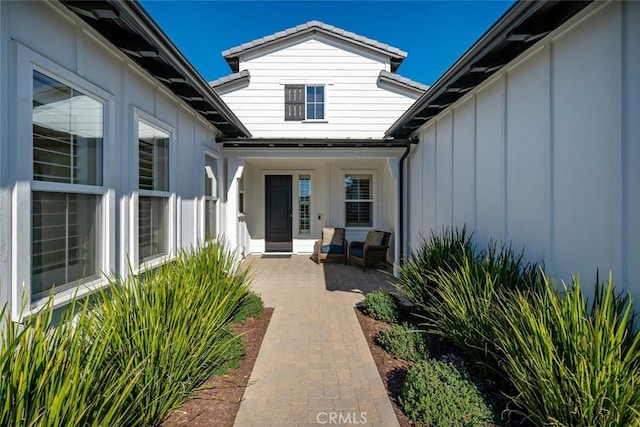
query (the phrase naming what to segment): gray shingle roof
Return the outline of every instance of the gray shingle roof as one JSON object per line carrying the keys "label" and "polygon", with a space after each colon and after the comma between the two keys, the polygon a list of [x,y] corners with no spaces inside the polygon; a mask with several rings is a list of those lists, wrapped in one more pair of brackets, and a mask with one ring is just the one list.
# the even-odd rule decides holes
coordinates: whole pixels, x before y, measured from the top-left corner
{"label": "gray shingle roof", "polygon": [[209,86],[215,88],[229,83],[236,82],[246,79],[249,80],[250,76],[249,70],[243,70],[243,71],[236,73],[231,74],[209,82]]}
{"label": "gray shingle roof", "polygon": [[389,72],[385,70],[381,70],[378,77],[378,82],[382,82],[394,84],[421,93],[425,92],[429,87],[429,86],[399,75],[398,74]]}
{"label": "gray shingle roof", "polygon": [[391,60],[391,65],[392,71],[396,70],[407,55],[407,52],[386,44],[339,28],[316,20],[313,20],[303,24],[274,33],[223,51],[222,55],[227,61],[234,72],[238,72],[238,57],[251,50],[263,47],[270,44],[279,42],[307,33],[318,32],[353,43],[357,45],[377,51],[389,56]]}

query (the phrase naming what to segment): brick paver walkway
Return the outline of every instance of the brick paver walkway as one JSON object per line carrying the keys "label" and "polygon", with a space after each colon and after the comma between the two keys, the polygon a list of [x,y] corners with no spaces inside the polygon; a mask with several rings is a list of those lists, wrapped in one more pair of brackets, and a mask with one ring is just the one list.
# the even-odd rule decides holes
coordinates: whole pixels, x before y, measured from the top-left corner
{"label": "brick paver walkway", "polygon": [[332,263],[318,266],[305,255],[280,258],[249,257],[255,264],[254,290],[261,295],[266,305],[275,309],[234,425],[241,427],[295,425],[361,425],[390,427],[399,425],[353,309],[354,305],[363,298],[363,293],[387,286],[386,277],[379,272]]}

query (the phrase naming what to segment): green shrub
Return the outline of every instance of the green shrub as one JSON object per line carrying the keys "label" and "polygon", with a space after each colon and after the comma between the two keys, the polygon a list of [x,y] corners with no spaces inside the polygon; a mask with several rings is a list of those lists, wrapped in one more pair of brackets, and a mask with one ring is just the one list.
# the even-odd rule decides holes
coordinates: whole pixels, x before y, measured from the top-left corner
{"label": "green shrub", "polygon": [[108,362],[123,372],[129,359],[141,370],[138,379],[134,386],[133,397],[127,400],[126,407],[134,415],[122,425],[150,425],[156,423],[185,399],[193,388],[214,374],[225,371],[235,357],[239,338],[226,329],[236,308],[248,292],[248,270],[234,261],[233,254],[220,242],[195,251],[183,251],[174,262],[166,264],[146,274],[144,280],[134,274],[114,282],[109,291],[102,294],[92,315],[89,327],[90,336],[98,336],[104,330],[109,344]]}
{"label": "green shrub", "polygon": [[446,228],[440,233],[431,232],[429,239],[422,237],[416,248],[411,251],[410,258],[399,269],[399,274],[396,285],[399,293],[413,303],[418,313],[424,315],[423,306],[433,295],[433,290],[437,284],[429,277],[438,270],[453,271],[464,259],[474,256],[475,247],[472,241],[472,234],[468,234],[465,225],[462,229]]}
{"label": "green shrub", "polygon": [[250,292],[243,298],[239,305],[234,313],[232,323],[244,323],[250,316],[256,319],[260,319],[264,306],[263,302],[260,296],[256,293]]}
{"label": "green shrub", "polygon": [[503,365],[509,379],[515,386],[518,394],[512,398],[520,407],[524,408],[536,425],[576,426],[640,426],[640,333],[633,331],[632,303],[628,296],[615,294],[610,277],[606,286],[597,285],[593,302],[589,305],[582,293],[579,278],[574,276],[572,286],[560,288],[544,276],[541,288],[534,292],[517,291],[503,301],[502,316],[496,317],[493,327],[496,331],[497,343],[503,357]]}
{"label": "green shrub", "polygon": [[491,424],[494,417],[490,407],[479,390],[471,381],[466,371],[462,368],[457,368],[452,364],[431,359],[416,362],[408,371],[399,396],[399,401],[405,412],[418,426],[441,427],[451,427],[466,426],[473,427]]}
{"label": "green shrub", "polygon": [[6,312],[6,306],[1,310],[0,317],[4,317],[4,324],[0,329],[0,426],[75,426],[126,425],[131,415],[125,404],[133,400],[133,388],[139,371],[131,358],[122,359],[121,367],[117,369],[109,363],[109,331],[102,331],[100,336],[88,337],[81,326],[86,323],[89,313],[88,303],[83,303],[76,312],[76,303],[72,303],[63,314],[58,327],[53,326],[52,298],[39,313],[27,318],[23,324],[14,322]]}
{"label": "green shrub", "polygon": [[236,365],[245,352],[240,338],[226,328],[234,312],[249,290],[248,266],[240,266],[222,242],[194,251],[181,252],[176,260],[144,274],[144,278],[132,274],[125,279],[114,280],[110,289],[100,292],[91,302],[73,303],[64,312],[58,324],[54,326],[52,301],[38,314],[28,317],[24,324],[15,323],[2,309],[0,317],[5,316],[5,324],[0,332],[0,425],[23,426],[40,426],[155,425],[173,408],[183,401],[193,388],[212,375],[225,372]]}
{"label": "green shrub", "polygon": [[400,319],[402,306],[400,301],[397,296],[378,290],[365,295],[363,306],[364,313],[376,319],[391,323],[397,323]]}
{"label": "green shrub", "polygon": [[433,290],[434,296],[424,303],[418,304],[427,315],[427,326],[430,332],[444,336],[458,346],[472,362],[477,363],[482,370],[500,372],[499,358],[496,354],[493,321],[498,315],[503,305],[504,291],[516,289],[531,289],[535,287],[537,273],[535,264],[525,262],[522,253],[516,253],[508,246],[503,246],[498,250],[494,244],[490,244],[488,248],[477,257],[465,257],[455,270],[440,269],[429,277],[438,285]]}
{"label": "green shrub", "polygon": [[396,358],[411,361],[417,361],[429,357],[428,340],[425,332],[407,324],[398,325],[396,324],[380,332],[377,337],[378,343],[388,352]]}

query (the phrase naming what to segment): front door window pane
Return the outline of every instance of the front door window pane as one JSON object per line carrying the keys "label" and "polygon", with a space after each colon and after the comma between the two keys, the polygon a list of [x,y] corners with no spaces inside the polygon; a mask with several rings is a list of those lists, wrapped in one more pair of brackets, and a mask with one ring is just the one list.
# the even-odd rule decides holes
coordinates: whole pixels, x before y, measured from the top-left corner
{"label": "front door window pane", "polygon": [[311,177],[308,175],[300,175],[298,184],[299,190],[299,234],[310,234],[311,231],[310,226],[311,220],[310,222],[311,215],[310,211],[311,193]]}

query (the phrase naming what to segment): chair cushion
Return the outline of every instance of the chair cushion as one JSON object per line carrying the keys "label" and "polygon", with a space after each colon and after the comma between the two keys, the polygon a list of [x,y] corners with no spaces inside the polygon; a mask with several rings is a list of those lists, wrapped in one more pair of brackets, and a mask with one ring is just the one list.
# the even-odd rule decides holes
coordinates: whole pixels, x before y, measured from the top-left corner
{"label": "chair cushion", "polygon": [[359,247],[352,247],[351,246],[349,254],[359,258],[363,258],[363,248]]}
{"label": "chair cushion", "polygon": [[382,245],[382,242],[384,238],[384,232],[380,231],[369,231],[366,237],[364,245],[369,246],[378,246]]}
{"label": "chair cushion", "polygon": [[321,253],[328,254],[344,254],[344,246],[342,245],[322,245],[321,248]]}
{"label": "chair cushion", "polygon": [[322,232],[322,247],[330,245],[335,246],[342,246],[345,236],[345,228],[325,227]]}

